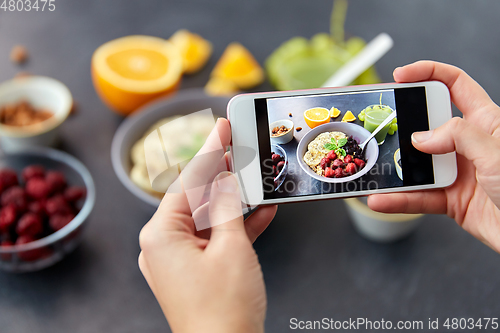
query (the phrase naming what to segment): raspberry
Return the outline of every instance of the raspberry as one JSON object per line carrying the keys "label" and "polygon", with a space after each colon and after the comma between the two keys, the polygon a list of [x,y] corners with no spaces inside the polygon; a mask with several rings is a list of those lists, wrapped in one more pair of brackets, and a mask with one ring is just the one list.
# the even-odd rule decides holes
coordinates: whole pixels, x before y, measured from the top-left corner
{"label": "raspberry", "polygon": [[346,173],[350,174],[351,175],[357,172],[357,168],[355,163],[351,163],[347,164],[347,165],[345,169]]}
{"label": "raspberry", "polygon": [[327,158],[323,158],[320,163],[320,167],[325,170],[328,165],[330,164],[330,160]]}
{"label": "raspberry", "polygon": [[346,163],[347,164],[352,162],[353,160],[352,156],[351,155],[347,155],[344,157],[344,161],[343,159],[344,163]]}
{"label": "raspberry", "polygon": [[272,168],[273,168],[273,176],[276,177],[279,173],[277,170],[277,168],[274,164]]}
{"label": "raspberry", "polygon": [[1,203],[4,207],[10,204],[14,206],[18,211],[24,211],[27,207],[27,200],[25,190],[19,186],[13,186],[4,191],[1,196]]}
{"label": "raspberry", "polygon": [[22,172],[22,177],[24,180],[26,182],[32,178],[43,178],[45,175],[45,170],[43,166],[37,165],[32,165],[25,167]]}
{"label": "raspberry", "polygon": [[29,212],[23,215],[19,220],[16,229],[17,234],[21,236],[22,235],[26,235],[35,237],[43,232],[43,226],[41,218],[36,214]]}
{"label": "raspberry", "polygon": [[48,199],[45,206],[46,211],[49,216],[51,216],[58,213],[63,214],[73,213],[71,208],[62,195],[60,195],[60,194],[55,196]]}
{"label": "raspberry", "polygon": [[16,210],[14,206],[13,205],[9,205],[4,207],[0,210],[0,233],[3,232],[7,232],[12,228],[16,221]]}
{"label": "raspberry", "polygon": [[325,172],[325,177],[332,178],[334,177],[335,171],[330,168],[331,167],[326,167]]}
{"label": "raspberry", "polygon": [[339,178],[344,177],[344,172],[342,168],[338,168],[334,170],[334,176],[335,178]]}
{"label": "raspberry", "polygon": [[45,179],[49,185],[52,193],[62,191],[66,186],[66,181],[65,177],[61,172],[57,171],[48,171],[46,174]]}
{"label": "raspberry", "polygon": [[361,160],[363,159],[356,158],[355,157],[354,162],[358,167],[360,169],[362,169],[365,165],[365,161]]}
{"label": "raspberry", "polygon": [[328,160],[333,160],[337,159],[337,157],[336,153],[332,150],[328,152],[326,158],[330,159]]}
{"label": "raspberry", "polygon": [[343,162],[343,161],[339,159],[335,159],[333,162],[333,167],[335,168],[342,167],[344,163]]}
{"label": "raspberry", "polygon": [[42,199],[47,197],[50,193],[50,189],[51,189],[48,183],[44,179],[40,178],[32,178],[27,181],[26,186],[26,193],[31,197],[35,199]]}
{"label": "raspberry", "polygon": [[45,201],[33,201],[28,204],[28,209],[29,211],[38,215],[41,216],[45,215]]}
{"label": "raspberry", "polygon": [[[49,254],[49,250],[46,248],[38,248],[33,250],[23,251],[18,253],[18,257],[23,260],[26,261],[34,261],[46,256]],[[21,245],[26,244],[32,242],[36,240],[34,237],[27,235],[22,235],[17,238],[15,245]]]}
{"label": "raspberry", "polygon": [[17,175],[15,171],[10,169],[1,169],[0,172],[0,193],[12,186],[18,185],[18,180]]}
{"label": "raspberry", "polygon": [[277,169],[280,173],[283,168],[285,164],[285,163],[284,161],[280,161],[280,163],[279,161],[277,165]]}
{"label": "raspberry", "polygon": [[275,165],[279,162],[281,161],[281,156],[278,154],[273,154],[272,157],[273,164],[275,164]]}
{"label": "raspberry", "polygon": [[17,239],[15,244],[18,245],[20,245],[25,244],[36,240],[33,237],[29,236],[19,236]]}
{"label": "raspberry", "polygon": [[12,246],[15,244],[12,241],[8,240],[4,240],[0,243],[0,247],[4,246],[5,247]]}
{"label": "raspberry", "polygon": [[55,231],[57,231],[61,229],[73,220],[75,216],[74,214],[55,214],[50,218],[49,223],[50,227]]}

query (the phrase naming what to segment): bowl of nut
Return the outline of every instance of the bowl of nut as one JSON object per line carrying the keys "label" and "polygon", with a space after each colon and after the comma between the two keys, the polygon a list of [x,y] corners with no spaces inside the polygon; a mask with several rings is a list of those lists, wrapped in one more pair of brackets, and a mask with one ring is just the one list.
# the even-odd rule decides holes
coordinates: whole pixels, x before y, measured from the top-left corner
{"label": "bowl of nut", "polygon": [[57,137],[57,128],[65,121],[71,110],[73,102],[69,89],[62,83],[52,78],[40,76],[28,76],[10,80],[0,84],[0,144],[4,150],[11,151],[33,146],[51,146],[55,144]]}
{"label": "bowl of nut", "polygon": [[39,147],[8,153],[0,157],[0,269],[11,272],[23,272],[36,271],[47,267],[57,262],[74,249],[80,242],[85,222],[93,207],[95,199],[95,190],[92,178],[86,167],[76,159],[66,153],[52,149]]}
{"label": "bowl of nut", "polygon": [[274,122],[270,124],[270,136],[272,144],[285,144],[289,142],[293,139],[294,135],[293,136],[294,130],[294,124],[291,120],[287,119],[283,119]]}

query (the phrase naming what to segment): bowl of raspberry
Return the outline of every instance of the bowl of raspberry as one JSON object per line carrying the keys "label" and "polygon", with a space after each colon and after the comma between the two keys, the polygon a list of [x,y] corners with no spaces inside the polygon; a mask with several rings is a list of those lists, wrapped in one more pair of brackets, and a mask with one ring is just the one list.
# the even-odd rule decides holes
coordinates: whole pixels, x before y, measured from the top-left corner
{"label": "bowl of raspberry", "polygon": [[288,160],[287,155],[285,151],[281,146],[277,145],[272,145],[271,160],[270,159],[271,164],[273,177],[274,179],[274,183],[273,187],[274,191],[277,191],[279,187],[283,184],[288,172]]}
{"label": "bowl of raspberry", "polygon": [[76,248],[80,241],[85,222],[93,208],[95,200],[95,191],[93,179],[85,166],[75,158],[64,152],[48,148],[29,148],[29,149],[13,152],[1,156],[0,161],[0,269],[17,273],[41,270],[59,261]]}
{"label": "bowl of raspberry", "polygon": [[365,147],[364,154],[358,145],[367,139],[372,134],[361,126],[355,124],[343,122],[330,122],[316,127],[307,133],[300,141],[297,148],[297,159],[300,166],[307,174],[316,179],[323,182],[334,183],[341,183],[354,180],[366,174],[375,164],[378,158],[379,152],[379,148],[376,140],[372,139]]}

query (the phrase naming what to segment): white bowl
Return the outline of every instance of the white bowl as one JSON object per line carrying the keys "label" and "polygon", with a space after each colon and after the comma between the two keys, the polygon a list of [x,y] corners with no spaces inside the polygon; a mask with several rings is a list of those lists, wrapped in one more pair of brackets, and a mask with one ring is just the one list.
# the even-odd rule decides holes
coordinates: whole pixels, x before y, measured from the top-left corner
{"label": "white bowl", "polygon": [[347,206],[348,213],[357,231],[364,237],[372,241],[385,243],[399,240],[407,236],[416,229],[419,224],[421,219],[424,215],[420,214],[386,214],[373,211],[363,202],[359,199],[355,198],[343,199]]}
{"label": "white bowl", "polygon": [[[294,124],[291,120],[287,119],[283,119],[274,122],[270,124],[270,128],[269,129],[271,141],[274,144],[285,144],[289,142],[293,139],[294,135]],[[282,135],[273,137],[272,134],[272,129],[276,127],[280,127],[281,126],[285,126],[285,127],[290,129],[289,131]]]}
{"label": "white bowl", "polygon": [[274,183],[275,189],[273,190],[277,191],[278,189],[283,183],[288,173],[288,158],[286,152],[281,146],[277,145],[272,145],[272,151],[282,156],[284,159],[285,164],[283,168],[278,175],[278,176],[274,177],[274,179],[275,185]]}
{"label": "white bowl", "polygon": [[375,164],[378,158],[379,152],[379,148],[376,140],[374,137],[365,147],[366,151],[365,153],[366,165],[360,171],[350,176],[339,178],[330,178],[321,176],[317,174],[303,161],[303,157],[307,151],[309,143],[315,139],[320,134],[326,132],[339,131],[345,133],[348,137],[351,136],[360,144],[372,134],[369,131],[358,125],[345,122],[331,122],[316,127],[308,132],[300,141],[297,148],[297,159],[300,166],[307,174],[316,179],[323,182],[334,183],[341,183],[354,180],[366,174]]}
{"label": "white bowl", "polygon": [[23,100],[27,101],[37,108],[45,109],[53,113],[53,116],[41,123],[30,126],[19,127],[0,124],[0,134],[1,138],[0,143],[5,151],[12,151],[34,146],[52,146],[55,142],[57,138],[57,130],[59,126],[69,115],[73,102],[71,94],[68,88],[59,81],[48,77],[38,76],[30,76],[26,77],[13,79],[0,84],[0,107]]}
{"label": "white bowl", "polygon": [[160,198],[143,190],[131,180],[129,174],[133,165],[130,156],[130,152],[132,147],[154,123],[163,118],[176,115],[185,115],[211,107],[213,114],[224,118],[226,112],[227,104],[230,98],[224,97],[207,96],[202,89],[193,89],[180,90],[174,97],[168,96],[160,98],[149,103],[139,109],[123,121],[115,133],[111,147],[111,159],[114,170],[122,184],[133,194],[141,200],[154,207],[158,206],[160,202]]}

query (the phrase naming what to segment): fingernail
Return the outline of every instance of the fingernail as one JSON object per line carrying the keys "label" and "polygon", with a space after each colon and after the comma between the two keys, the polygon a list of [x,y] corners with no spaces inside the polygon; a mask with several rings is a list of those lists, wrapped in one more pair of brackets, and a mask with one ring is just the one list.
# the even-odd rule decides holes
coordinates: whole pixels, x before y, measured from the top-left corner
{"label": "fingernail", "polygon": [[416,143],[422,143],[430,139],[434,131],[435,130],[429,130],[431,131],[415,132],[412,135],[412,141]]}
{"label": "fingernail", "polygon": [[237,181],[235,177],[229,172],[222,172],[217,175],[217,176],[215,180],[218,188],[221,192],[230,193],[234,193],[237,191],[238,187]]}

